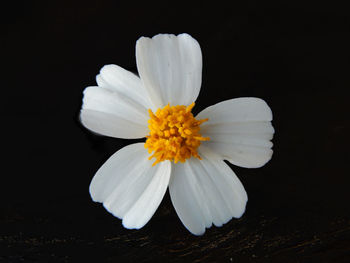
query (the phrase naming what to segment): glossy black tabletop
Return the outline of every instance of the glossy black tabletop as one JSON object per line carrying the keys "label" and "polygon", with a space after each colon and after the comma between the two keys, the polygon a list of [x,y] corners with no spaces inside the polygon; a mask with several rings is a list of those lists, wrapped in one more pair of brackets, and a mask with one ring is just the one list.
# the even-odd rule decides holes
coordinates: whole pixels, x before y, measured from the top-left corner
{"label": "glossy black tabletop", "polygon": [[[28,1],[22,4],[15,2],[2,10],[1,56],[2,70],[1,101],[1,139],[2,163],[0,201],[0,262],[350,262],[349,159],[349,62],[349,13],[345,6],[333,4],[302,4],[258,1],[252,2],[237,1],[226,5],[218,2],[194,4],[164,1],[157,4],[146,1],[142,3],[122,1]],[[200,42],[203,55],[202,88],[194,109],[195,113],[219,101],[240,97],[258,97],[264,99],[272,109],[275,132],[272,160],[260,169],[248,169],[230,165],[244,185],[249,197],[245,214],[239,219],[233,219],[222,227],[212,227],[199,237],[193,235],[183,226],[174,209],[168,192],[150,222],[140,230],[128,230],[100,204],[93,202],[89,194],[89,185],[96,171],[114,152],[131,143],[144,140],[126,140],[97,136],[87,131],[79,122],[78,118],[84,87],[95,85],[95,77],[104,64],[115,64],[136,73],[135,42],[141,36],[151,37],[159,33],[188,33]]]}

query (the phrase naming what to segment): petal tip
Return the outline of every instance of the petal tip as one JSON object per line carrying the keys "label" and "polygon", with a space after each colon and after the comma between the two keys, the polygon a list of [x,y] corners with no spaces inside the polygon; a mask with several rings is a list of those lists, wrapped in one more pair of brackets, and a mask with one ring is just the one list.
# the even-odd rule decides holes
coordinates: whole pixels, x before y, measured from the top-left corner
{"label": "petal tip", "polygon": [[127,229],[131,229],[129,230],[134,229],[139,229],[142,227],[135,226],[131,224],[129,224],[131,223],[123,219],[122,222],[123,227]]}

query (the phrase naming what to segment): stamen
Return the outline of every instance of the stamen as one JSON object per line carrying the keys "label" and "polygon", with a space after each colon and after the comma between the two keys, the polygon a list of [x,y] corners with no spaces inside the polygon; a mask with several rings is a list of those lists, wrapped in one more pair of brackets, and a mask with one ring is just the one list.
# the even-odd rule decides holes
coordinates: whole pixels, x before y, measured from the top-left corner
{"label": "stamen", "polygon": [[201,159],[196,149],[200,146],[201,141],[207,141],[211,139],[208,137],[202,137],[200,133],[200,124],[201,124],[209,119],[196,120],[191,112],[195,104],[194,102],[188,106],[181,105],[173,106],[167,105],[163,108],[157,110],[155,114],[149,109],[150,118],[148,127],[151,133],[146,137],[145,148],[147,148],[149,153],[153,153],[148,159],[156,158],[156,161],[152,164],[155,165],[161,161],[168,160],[176,162],[184,162],[192,156]]}

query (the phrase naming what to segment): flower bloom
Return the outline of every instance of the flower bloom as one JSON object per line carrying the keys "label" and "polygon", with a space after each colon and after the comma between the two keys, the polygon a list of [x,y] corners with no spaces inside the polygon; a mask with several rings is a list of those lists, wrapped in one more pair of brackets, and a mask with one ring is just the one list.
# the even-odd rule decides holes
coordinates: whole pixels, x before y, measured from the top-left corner
{"label": "flower bloom", "polygon": [[115,65],[105,65],[96,78],[98,86],[87,87],[84,91],[83,103],[80,115],[81,122],[87,128],[96,133],[107,136],[126,139],[147,138],[145,143],[136,143],[125,147],[113,154],[96,173],[90,185],[90,193],[93,200],[102,203],[107,210],[115,216],[122,219],[124,227],[132,229],[139,229],[147,223],[156,211],[168,187],[171,199],[177,213],[184,226],[193,234],[201,236],[210,225],[221,226],[231,219],[241,217],[245,210],[247,200],[247,194],[242,184],[235,174],[223,160],[242,167],[253,168],[261,167],[270,160],[272,155],[271,142],[275,129],[271,125],[272,113],[269,107],[262,99],[249,97],[227,100],[206,108],[195,117],[191,111],[201,88],[202,60],[201,50],[197,41],[187,34],[174,35],[160,34],[151,38],[141,37],[136,44],[136,59],[139,76]]}

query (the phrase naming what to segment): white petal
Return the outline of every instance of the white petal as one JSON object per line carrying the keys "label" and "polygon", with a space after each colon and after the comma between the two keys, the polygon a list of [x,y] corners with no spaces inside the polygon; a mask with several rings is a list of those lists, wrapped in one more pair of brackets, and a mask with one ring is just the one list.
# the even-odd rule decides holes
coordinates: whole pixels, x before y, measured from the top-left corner
{"label": "white petal", "polygon": [[201,146],[199,153],[203,160],[193,158],[189,159],[184,163],[174,165],[174,171],[170,181],[169,188],[171,199],[177,213],[181,221],[190,232],[196,235],[200,235],[205,232],[205,228],[209,228],[213,223],[217,226],[221,226],[229,221],[232,217],[239,218],[244,213],[247,200],[247,195],[242,184],[231,169],[221,160],[219,156],[205,147]]}
{"label": "white petal", "polygon": [[202,73],[202,56],[200,47],[197,41],[187,34],[181,34],[177,36],[168,34],[160,34],[151,38],[141,37],[136,44],[136,57],[138,70],[143,83],[155,105],[162,107],[169,103],[172,105],[188,105],[195,101],[198,96],[200,90]]}
{"label": "white petal", "polygon": [[196,118],[199,119],[209,118],[209,120],[201,125],[201,134],[205,137],[210,137],[210,141],[203,142],[203,145],[209,147],[225,159],[236,165],[249,168],[255,168],[263,166],[271,159],[273,151],[271,149],[273,145],[270,141],[273,137],[274,129],[271,123],[272,117],[272,111],[263,99],[253,98],[238,98],[224,101],[204,109]]}
{"label": "white petal", "polygon": [[147,110],[142,106],[130,98],[124,96],[116,91],[112,91],[108,89],[100,87],[89,87],[84,90],[83,104],[80,116],[81,121],[84,126],[92,131],[103,135],[120,138],[141,138],[146,136],[148,132],[147,123],[148,118]]}
{"label": "white petal", "polygon": [[124,96],[132,99],[147,109],[152,107],[147,91],[143,86],[141,81],[139,77],[133,73],[126,70],[114,64],[109,64],[111,65],[106,65],[100,70],[100,74],[96,76],[96,79],[98,86],[107,88],[116,91]]}
{"label": "white petal", "polygon": [[241,122],[256,121],[272,121],[272,114],[271,110],[264,100],[259,98],[247,97],[243,98],[237,98],[224,101],[218,103],[214,105],[208,107],[198,114],[196,118],[209,118],[210,122],[206,122],[206,125],[212,124],[223,123]]}
{"label": "white petal", "polygon": [[155,212],[162,200],[168,186],[171,170],[171,165],[169,161],[165,161],[157,164],[156,166],[152,166],[153,161],[148,160],[149,155],[147,151],[144,147],[144,143],[138,143],[124,147],[109,158],[106,162],[97,172],[90,185],[90,193],[93,200],[97,202],[102,202],[105,208],[115,216],[123,219],[123,225],[127,228],[141,228],[148,222]]}

